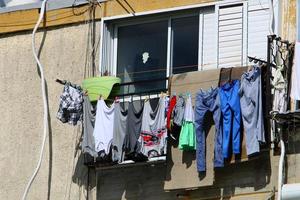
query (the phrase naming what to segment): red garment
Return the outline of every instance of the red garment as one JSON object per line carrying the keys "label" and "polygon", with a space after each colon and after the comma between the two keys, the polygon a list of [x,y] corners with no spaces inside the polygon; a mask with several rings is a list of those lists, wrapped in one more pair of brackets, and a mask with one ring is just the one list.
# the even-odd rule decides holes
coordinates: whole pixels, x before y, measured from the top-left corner
{"label": "red garment", "polygon": [[171,119],[171,115],[174,108],[176,104],[176,96],[172,96],[172,97],[169,103],[169,108],[167,114],[167,127],[170,131],[171,127],[170,121]]}

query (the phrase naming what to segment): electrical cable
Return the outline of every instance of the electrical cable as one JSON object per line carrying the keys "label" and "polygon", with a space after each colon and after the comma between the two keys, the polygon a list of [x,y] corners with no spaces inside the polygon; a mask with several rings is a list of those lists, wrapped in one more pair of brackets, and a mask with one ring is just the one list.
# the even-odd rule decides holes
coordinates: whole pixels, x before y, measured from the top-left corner
{"label": "electrical cable", "polygon": [[46,93],[46,88],[44,74],[43,66],[39,60],[35,47],[35,35],[38,28],[40,24],[44,17],[46,2],[47,4],[47,0],[43,0],[41,7],[41,10],[39,18],[33,30],[32,35],[32,46],[33,54],[35,61],[36,61],[40,71],[41,81],[42,92],[43,102],[44,113],[43,120],[44,126],[43,133],[43,137],[42,144],[40,152],[39,160],[37,165],[32,176],[29,181],[22,197],[22,200],[26,200],[29,190],[40,168],[43,156],[44,149],[49,125],[48,118],[48,105]]}

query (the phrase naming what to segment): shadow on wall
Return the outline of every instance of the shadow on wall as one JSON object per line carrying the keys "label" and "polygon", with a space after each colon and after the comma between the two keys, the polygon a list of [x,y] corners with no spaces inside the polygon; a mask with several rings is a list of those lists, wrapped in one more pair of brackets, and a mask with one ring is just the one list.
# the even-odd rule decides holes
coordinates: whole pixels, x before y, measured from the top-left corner
{"label": "shadow on wall", "polygon": [[286,147],[287,151],[287,154],[299,154],[300,152],[300,129],[299,125],[297,126],[296,124],[292,123],[285,129],[284,129],[283,133],[285,138],[283,139],[286,141],[287,141]]}
{"label": "shadow on wall", "polygon": [[[77,184],[81,188],[83,187],[85,191],[89,191],[96,186],[95,171],[93,170],[89,170],[84,164],[84,157],[80,149],[80,141],[78,141],[78,145],[77,143],[74,150],[73,165],[71,166],[75,166],[72,178],[72,181],[70,181],[69,190],[69,195],[70,195],[72,182]],[[53,199],[51,197],[52,178],[53,164],[53,143],[52,126],[50,112],[48,106],[48,115],[49,125],[48,129],[49,147],[49,164],[48,181],[47,200]],[[46,32],[55,28],[49,28],[45,27],[45,20],[44,22],[44,28],[38,31],[42,34],[42,38],[40,40],[36,40],[36,44],[41,45],[37,49],[37,53],[39,58],[40,58],[45,42],[47,34]],[[46,87],[46,97],[49,105],[48,90],[48,86],[47,81],[45,81]],[[38,66],[35,66],[39,77],[42,77]],[[86,194],[86,199],[89,199],[89,193]],[[77,130],[78,136],[81,132],[81,130]],[[78,198],[80,200],[80,194]]]}
{"label": "shadow on wall", "polygon": [[[84,189],[86,195],[86,199],[89,200],[90,195],[90,191],[96,187],[96,174],[94,169],[90,168],[90,169],[86,166],[84,164],[84,154],[80,152],[80,154],[76,163],[72,178],[72,182],[77,184],[79,187],[80,188]],[[82,150],[77,149],[76,151],[78,152]],[[76,157],[76,153],[74,156],[74,160]]]}
{"label": "shadow on wall", "polygon": [[[169,181],[172,179],[171,174],[172,169],[174,165],[174,163],[172,157],[172,148],[178,148],[179,137],[181,129],[181,128],[175,125],[174,125],[172,129],[172,134],[175,139],[169,139],[168,142],[168,148],[167,165],[166,180]],[[190,168],[195,160],[196,160],[196,151],[183,151],[182,154],[182,163],[186,165],[186,169]],[[209,130],[216,128],[214,127],[213,114],[210,112],[206,112],[204,120],[204,128],[206,135],[206,139],[208,135],[211,131]],[[206,177],[206,172],[201,172],[203,173],[199,173],[199,179],[202,180]]]}
{"label": "shadow on wall", "polygon": [[272,173],[271,168],[271,163],[269,151],[261,152],[261,155],[248,161],[244,162],[231,164],[223,168],[216,169],[215,174],[214,187],[219,188],[223,188],[223,196],[231,196],[235,194],[235,188],[240,188],[253,187],[255,192],[256,191],[263,189],[270,183]]}
{"label": "shadow on wall", "polygon": [[164,191],[164,184],[166,168],[165,164],[156,164],[158,165],[153,165],[137,166],[128,168],[112,169],[97,171],[97,200],[119,200],[123,199],[132,200],[140,199],[147,200],[153,200],[162,199],[166,200],[170,199],[176,199],[176,195],[173,193]]}

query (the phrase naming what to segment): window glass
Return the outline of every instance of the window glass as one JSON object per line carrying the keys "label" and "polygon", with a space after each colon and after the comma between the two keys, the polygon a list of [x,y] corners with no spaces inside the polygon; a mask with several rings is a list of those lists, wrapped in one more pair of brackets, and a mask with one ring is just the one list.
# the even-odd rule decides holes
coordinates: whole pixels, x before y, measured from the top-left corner
{"label": "window glass", "polygon": [[[123,26],[118,28],[118,37],[117,60],[117,76],[120,77],[123,82],[128,82],[153,79],[164,78],[166,77],[167,48],[168,26],[168,21],[161,21],[135,25]],[[127,93],[130,92],[138,92],[158,89],[162,89],[166,87],[166,81],[155,81],[157,82],[143,83],[132,85],[128,88],[123,88],[123,92]]]}
{"label": "window glass", "polygon": [[198,70],[198,58],[199,24],[199,16],[192,16],[194,17],[189,17],[174,19],[172,21],[173,44],[172,59],[171,64],[173,68],[173,74],[175,74]]}

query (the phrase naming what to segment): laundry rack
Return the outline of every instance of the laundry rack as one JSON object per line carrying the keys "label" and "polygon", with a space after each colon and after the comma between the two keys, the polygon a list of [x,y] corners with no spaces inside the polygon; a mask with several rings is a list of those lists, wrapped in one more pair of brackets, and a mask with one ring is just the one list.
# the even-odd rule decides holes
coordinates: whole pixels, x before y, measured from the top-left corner
{"label": "laundry rack", "polygon": [[[158,97],[159,94],[168,92],[169,84],[169,77],[163,77],[165,78],[161,78],[142,80],[135,81],[120,83],[113,87],[118,87],[118,90],[124,92],[118,92],[120,93],[115,96],[107,98],[110,100],[115,99],[119,99],[122,103],[122,101],[126,102],[127,100],[131,101],[136,100],[132,98],[136,96],[138,100],[142,100],[142,97],[148,96],[152,98],[154,95],[154,98]],[[90,158],[88,154],[84,155],[84,163],[87,167],[92,168],[99,170],[115,169],[122,168],[126,168],[130,167],[139,166],[149,165],[154,166],[159,164],[163,164],[166,165],[166,156],[162,156],[154,158],[148,161],[140,162],[126,161],[122,163],[118,164],[110,162],[104,163],[106,162],[98,162],[94,160],[91,160],[91,156]],[[130,92],[130,86],[135,85],[139,85],[147,83],[159,82],[163,82],[162,81],[166,83],[164,87],[153,89],[142,91],[134,92]],[[122,87],[127,87],[127,91],[126,89],[121,90]]]}

